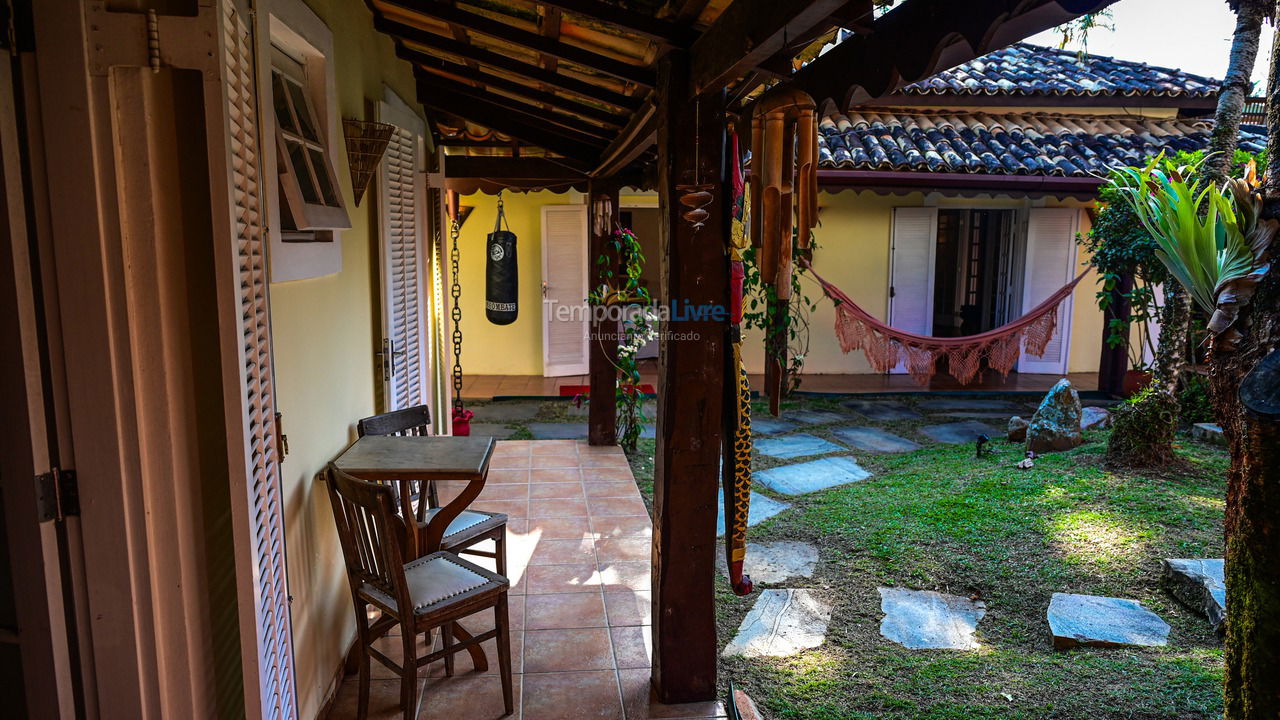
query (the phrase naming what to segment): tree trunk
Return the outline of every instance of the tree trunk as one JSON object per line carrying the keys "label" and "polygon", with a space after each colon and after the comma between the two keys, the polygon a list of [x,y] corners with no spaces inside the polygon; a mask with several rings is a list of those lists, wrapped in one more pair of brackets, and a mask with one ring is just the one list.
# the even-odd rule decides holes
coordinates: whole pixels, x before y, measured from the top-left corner
{"label": "tree trunk", "polygon": [[1209,149],[1212,154],[1206,164],[1205,171],[1211,181],[1219,185],[1228,178],[1231,159],[1238,145],[1239,129],[1245,101],[1251,86],[1251,74],[1257,58],[1262,23],[1268,9],[1268,0],[1237,0],[1237,18],[1226,76],[1221,87]]}

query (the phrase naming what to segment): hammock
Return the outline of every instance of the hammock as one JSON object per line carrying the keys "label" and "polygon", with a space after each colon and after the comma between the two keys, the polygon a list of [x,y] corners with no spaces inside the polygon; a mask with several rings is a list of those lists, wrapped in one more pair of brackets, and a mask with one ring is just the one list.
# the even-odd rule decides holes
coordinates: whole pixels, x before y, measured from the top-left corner
{"label": "hammock", "polygon": [[951,338],[940,338],[915,334],[895,329],[879,321],[852,301],[848,295],[816,273],[809,262],[801,260],[801,264],[819,283],[836,308],[835,330],[843,353],[861,348],[872,368],[878,372],[887,372],[902,363],[920,386],[926,386],[936,371],[937,361],[944,356],[948,358],[948,372],[962,384],[968,384],[979,372],[984,357],[990,366],[1006,377],[1023,352],[1040,358],[1056,328],[1058,307],[1070,294],[1088,271],[1082,273],[1021,317],[999,328],[975,335]]}

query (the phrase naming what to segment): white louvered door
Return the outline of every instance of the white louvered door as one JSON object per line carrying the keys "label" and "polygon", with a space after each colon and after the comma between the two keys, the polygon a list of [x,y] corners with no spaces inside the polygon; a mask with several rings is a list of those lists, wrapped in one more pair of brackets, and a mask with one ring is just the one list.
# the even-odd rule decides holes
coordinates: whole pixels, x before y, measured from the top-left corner
{"label": "white louvered door", "polygon": [[585,374],[588,368],[588,341],[589,327],[585,301],[588,285],[587,207],[582,204],[542,207],[543,338],[544,376],[550,377]]}
{"label": "white louvered door", "polygon": [[[937,208],[894,208],[890,269],[889,310],[888,324],[897,329],[923,335],[930,335],[933,328],[934,284],[937,237]],[[890,372],[906,373],[905,365],[900,364]]]}
{"label": "white louvered door", "polygon": [[388,90],[388,101],[379,103],[379,120],[397,126],[379,167],[379,187],[378,198],[380,215],[383,340],[379,349],[384,389],[384,409],[389,411],[426,403],[426,324],[424,284],[425,273],[423,231],[426,208],[419,176],[423,165],[424,125],[405,103]]}
{"label": "white louvered door", "polygon": [[[1026,241],[1022,306],[1024,312],[1036,306],[1071,280],[1076,272],[1076,236],[1080,210],[1067,208],[1034,208],[1029,211],[1029,218]],[[1018,373],[1066,374],[1070,343],[1072,300],[1069,296],[1059,307],[1057,327],[1041,358],[1023,353],[1018,365]]]}
{"label": "white louvered door", "polygon": [[[298,717],[286,562],[283,501],[276,441],[275,395],[273,382],[264,207],[262,203],[261,156],[255,87],[254,36],[250,29],[251,19],[232,2],[223,4],[223,36],[232,226],[238,262],[240,338],[245,460],[245,487],[248,497],[247,516],[238,527],[238,533],[249,533],[249,557],[252,575],[256,638],[240,638],[245,645],[256,640],[257,688],[246,689],[246,698],[258,697],[258,707],[246,708],[248,717],[284,720]],[[252,682],[253,671],[246,656],[246,683]]]}

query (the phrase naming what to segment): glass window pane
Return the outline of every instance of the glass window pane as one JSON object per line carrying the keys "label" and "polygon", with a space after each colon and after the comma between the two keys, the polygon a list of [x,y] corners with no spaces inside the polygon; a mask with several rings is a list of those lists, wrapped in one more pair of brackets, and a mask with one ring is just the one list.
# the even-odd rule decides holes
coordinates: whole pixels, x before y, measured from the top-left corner
{"label": "glass window pane", "polygon": [[315,175],[316,183],[320,189],[320,193],[324,200],[324,205],[334,207],[339,205],[327,172],[325,157],[321,152],[313,148],[308,148]]}
{"label": "glass window pane", "polygon": [[306,158],[306,150],[301,143],[290,140],[286,140],[289,155],[296,180],[305,204],[322,204],[320,197],[313,182]]}
{"label": "glass window pane", "polygon": [[301,86],[290,80],[287,86],[293,101],[293,105],[300,128],[300,132],[306,139],[316,142],[320,141],[317,130],[312,123],[311,107]]}
{"label": "glass window pane", "polygon": [[272,76],[273,104],[278,124],[283,131],[297,134],[298,130],[289,109],[284,86],[284,81],[281,74],[273,71]]}

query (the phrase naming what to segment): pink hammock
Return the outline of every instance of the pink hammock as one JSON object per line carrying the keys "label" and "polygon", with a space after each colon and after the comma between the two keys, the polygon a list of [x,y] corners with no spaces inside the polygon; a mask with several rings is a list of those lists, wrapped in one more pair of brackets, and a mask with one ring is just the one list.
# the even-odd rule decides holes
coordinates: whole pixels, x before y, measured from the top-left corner
{"label": "pink hammock", "polygon": [[1023,349],[1030,355],[1042,356],[1056,328],[1058,306],[1085,276],[1085,271],[1021,317],[999,328],[975,335],[951,338],[941,338],[919,335],[895,329],[879,321],[852,301],[848,295],[816,273],[808,261],[802,259],[800,263],[817,280],[836,307],[835,331],[844,354],[861,348],[872,368],[878,372],[888,372],[901,362],[920,386],[926,386],[936,371],[937,360],[943,356],[948,357],[948,372],[962,384],[967,384],[977,375],[984,357],[990,366],[1006,376],[1018,360]]}

